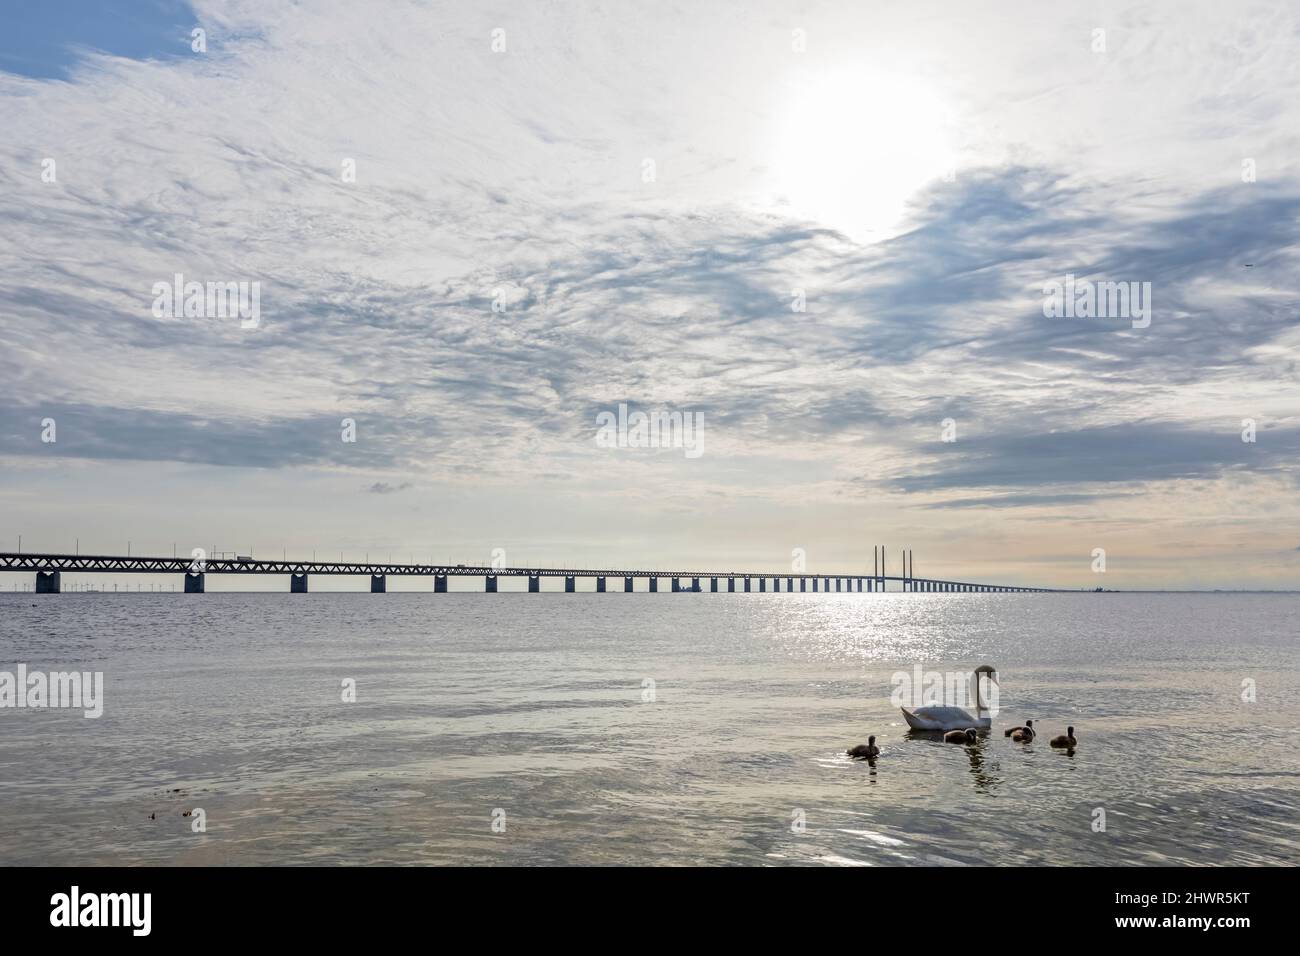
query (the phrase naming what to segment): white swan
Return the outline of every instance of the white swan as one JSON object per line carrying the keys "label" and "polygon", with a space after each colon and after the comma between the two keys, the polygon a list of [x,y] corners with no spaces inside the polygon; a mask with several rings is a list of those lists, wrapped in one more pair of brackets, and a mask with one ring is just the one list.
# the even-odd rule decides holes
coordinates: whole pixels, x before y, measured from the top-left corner
{"label": "white swan", "polygon": [[991,665],[981,665],[974,670],[976,703],[976,714],[973,716],[964,709],[956,706],[923,706],[910,711],[906,708],[900,708],[909,727],[913,729],[935,731],[962,730],[969,728],[986,729],[991,728],[992,718],[984,706],[980,693],[980,683],[982,675],[987,675],[991,683],[997,684],[996,671]]}

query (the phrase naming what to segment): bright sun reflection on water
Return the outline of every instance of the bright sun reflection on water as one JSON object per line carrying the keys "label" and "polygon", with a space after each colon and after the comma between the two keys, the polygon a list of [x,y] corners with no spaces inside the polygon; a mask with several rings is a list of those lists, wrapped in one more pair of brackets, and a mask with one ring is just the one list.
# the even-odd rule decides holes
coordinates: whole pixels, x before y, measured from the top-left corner
{"label": "bright sun reflection on water", "polygon": [[771,170],[771,190],[794,212],[860,240],[885,237],[901,222],[908,199],[927,183],[943,177],[953,169],[954,158],[948,136],[948,110],[931,90],[915,80],[854,69],[791,79],[778,112]]}

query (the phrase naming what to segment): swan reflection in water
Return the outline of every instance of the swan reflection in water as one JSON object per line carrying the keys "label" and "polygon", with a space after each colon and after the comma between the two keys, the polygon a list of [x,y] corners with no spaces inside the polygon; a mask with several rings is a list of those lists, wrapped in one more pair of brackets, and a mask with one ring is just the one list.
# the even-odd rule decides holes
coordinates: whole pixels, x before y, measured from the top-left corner
{"label": "swan reflection in water", "polygon": [[[989,737],[986,731],[977,731],[975,742],[962,745],[968,758],[976,790],[982,792],[993,792],[1001,783],[1000,777],[993,772],[995,765],[986,766],[987,760],[985,751],[989,744]],[[944,732],[918,729],[909,729],[903,734],[903,739],[909,741],[928,741],[944,744]],[[956,746],[948,745],[945,750],[957,750]]]}

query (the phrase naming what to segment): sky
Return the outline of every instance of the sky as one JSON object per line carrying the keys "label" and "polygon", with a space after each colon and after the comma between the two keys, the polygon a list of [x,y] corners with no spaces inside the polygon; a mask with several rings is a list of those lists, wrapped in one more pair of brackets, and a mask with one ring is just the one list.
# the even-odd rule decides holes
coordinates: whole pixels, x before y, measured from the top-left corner
{"label": "sky", "polygon": [[[0,550],[149,554],[204,548],[254,554],[487,563],[498,548],[508,565],[786,571],[801,553],[811,573],[869,570],[873,545],[913,549],[918,576],[1085,588],[1294,588],[1300,572],[1300,407],[1297,402],[1300,185],[1300,7],[1271,3],[696,3],[159,2],[25,4],[7,13],[0,51]],[[159,305],[177,273],[186,281],[256,285],[256,319]],[[694,420],[693,447],[647,447],[599,428],[622,407]],[[1049,314],[1047,290],[1123,282],[1133,299],[1094,316]],[[0,575],[5,591],[31,576]]]}

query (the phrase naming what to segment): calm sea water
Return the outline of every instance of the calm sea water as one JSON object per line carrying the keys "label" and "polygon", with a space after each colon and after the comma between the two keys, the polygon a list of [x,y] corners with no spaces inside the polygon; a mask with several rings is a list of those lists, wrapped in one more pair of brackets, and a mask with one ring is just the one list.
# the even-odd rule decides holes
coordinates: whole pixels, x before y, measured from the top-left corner
{"label": "calm sea water", "polygon": [[[9,864],[1019,864],[1300,863],[1300,595],[1211,595],[392,594],[0,595],[0,668],[101,670],[105,676],[105,713],[96,721],[68,711],[0,710],[0,863]],[[999,669],[1001,709],[993,733],[971,748],[912,738],[889,699],[892,673],[918,663],[936,670]],[[1011,743],[996,729],[1031,718],[1053,735],[1073,723],[1080,745],[1072,754]],[[871,733],[884,752],[873,767],[842,755]],[[195,834],[185,810],[203,808],[208,832]],[[345,678],[356,680],[357,702],[341,701]],[[1241,700],[1245,679],[1255,681],[1256,702]],[[1106,830],[1092,829],[1098,807],[1105,809]]]}

